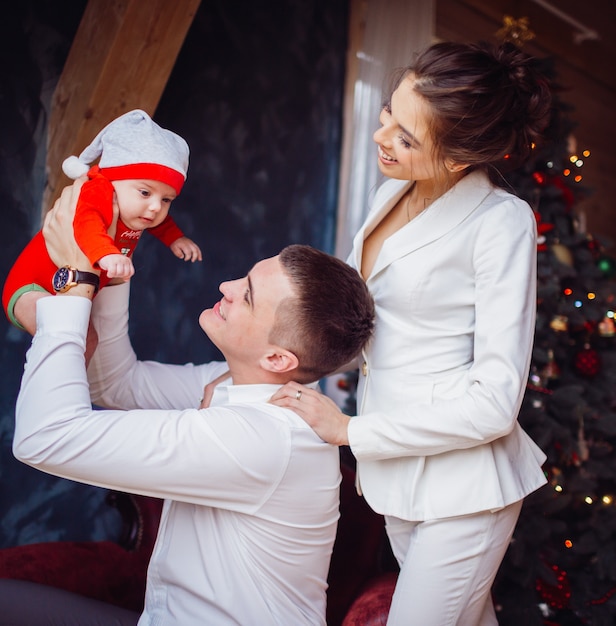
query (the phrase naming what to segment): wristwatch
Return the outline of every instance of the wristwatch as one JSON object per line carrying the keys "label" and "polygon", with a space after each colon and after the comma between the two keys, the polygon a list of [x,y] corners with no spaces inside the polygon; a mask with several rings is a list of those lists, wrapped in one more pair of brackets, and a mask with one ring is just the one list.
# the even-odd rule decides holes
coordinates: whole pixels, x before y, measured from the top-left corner
{"label": "wristwatch", "polygon": [[94,286],[95,293],[98,291],[100,282],[99,276],[93,272],[80,271],[75,268],[69,266],[65,266],[57,269],[52,279],[52,285],[55,292],[64,292],[81,283],[90,284]]}

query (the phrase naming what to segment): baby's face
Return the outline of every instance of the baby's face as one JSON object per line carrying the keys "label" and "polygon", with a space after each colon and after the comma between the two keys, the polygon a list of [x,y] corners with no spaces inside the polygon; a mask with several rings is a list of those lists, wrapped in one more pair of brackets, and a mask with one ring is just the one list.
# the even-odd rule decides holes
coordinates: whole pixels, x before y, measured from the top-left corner
{"label": "baby's face", "polygon": [[115,190],[121,220],[130,229],[139,231],[159,225],[166,217],[172,202],[176,196],[174,188],[165,183],[153,180],[129,179],[113,181],[112,184]]}

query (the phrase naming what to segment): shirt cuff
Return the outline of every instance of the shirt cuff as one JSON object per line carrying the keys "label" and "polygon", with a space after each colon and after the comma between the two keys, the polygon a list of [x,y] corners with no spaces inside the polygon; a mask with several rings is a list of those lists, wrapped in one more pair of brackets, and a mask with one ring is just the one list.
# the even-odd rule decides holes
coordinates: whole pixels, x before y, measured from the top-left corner
{"label": "shirt cuff", "polygon": [[88,328],[92,303],[90,299],[77,296],[50,296],[38,299],[36,304],[37,334],[45,334],[63,332],[78,333],[85,338]]}

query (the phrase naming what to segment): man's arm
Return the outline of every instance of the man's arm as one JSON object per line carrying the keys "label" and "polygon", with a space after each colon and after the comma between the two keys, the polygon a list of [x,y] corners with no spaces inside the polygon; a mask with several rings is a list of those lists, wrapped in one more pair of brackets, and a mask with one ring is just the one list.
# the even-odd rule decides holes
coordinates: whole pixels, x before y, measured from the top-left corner
{"label": "man's arm", "polygon": [[217,362],[203,365],[188,364],[184,365],[163,364],[151,361],[138,361],[128,335],[129,282],[120,285],[104,288],[94,301],[92,309],[92,322],[98,334],[98,346],[91,359],[87,371],[92,401],[101,407],[128,409],[143,408],[181,409],[198,407],[205,385],[227,369],[226,364]]}
{"label": "man's arm", "polygon": [[224,508],[249,513],[254,512],[282,476],[288,461],[290,439],[287,424],[255,406],[215,407],[205,410],[93,410],[85,371],[84,348],[90,310],[90,300],[82,297],[48,297],[40,300],[37,309],[37,331],[28,355],[16,408],[16,424],[13,451],[19,460],[47,473],[106,488]]}
{"label": "man's arm", "polygon": [[[289,456],[289,433],[285,424],[257,407],[217,407],[206,410],[92,410],[85,368],[84,350],[94,288],[84,283],[54,297],[42,298],[37,305],[37,331],[28,354],[16,409],[16,425],[13,451],[17,458],[41,470],[58,476],[103,487],[231,509],[249,513],[255,511],[283,473]],[[69,264],[85,272],[94,270],[73,240],[72,215],[79,188],[78,184],[62,192],[62,197],[45,219],[44,232],[51,257],[58,265]]]}

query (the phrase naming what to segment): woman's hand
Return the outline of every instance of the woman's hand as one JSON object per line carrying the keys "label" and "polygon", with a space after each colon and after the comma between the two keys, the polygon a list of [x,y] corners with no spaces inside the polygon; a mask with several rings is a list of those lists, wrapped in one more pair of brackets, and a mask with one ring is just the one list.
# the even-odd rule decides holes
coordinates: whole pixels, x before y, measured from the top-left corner
{"label": "woman's hand", "polygon": [[294,382],[289,382],[279,389],[272,397],[270,403],[283,407],[289,408],[296,412],[323,440],[331,444],[340,446],[349,444],[348,439],[348,426],[350,417],[341,412],[337,405],[330,398],[319,392]]}
{"label": "woman's hand", "polygon": [[64,188],[61,194],[45,217],[42,230],[48,252],[55,265],[59,267],[67,265],[74,267],[82,271],[94,271],[90,262],[78,246],[74,238],[73,223],[78,198],[83,184],[88,179],[84,177],[76,180],[72,185]]}

